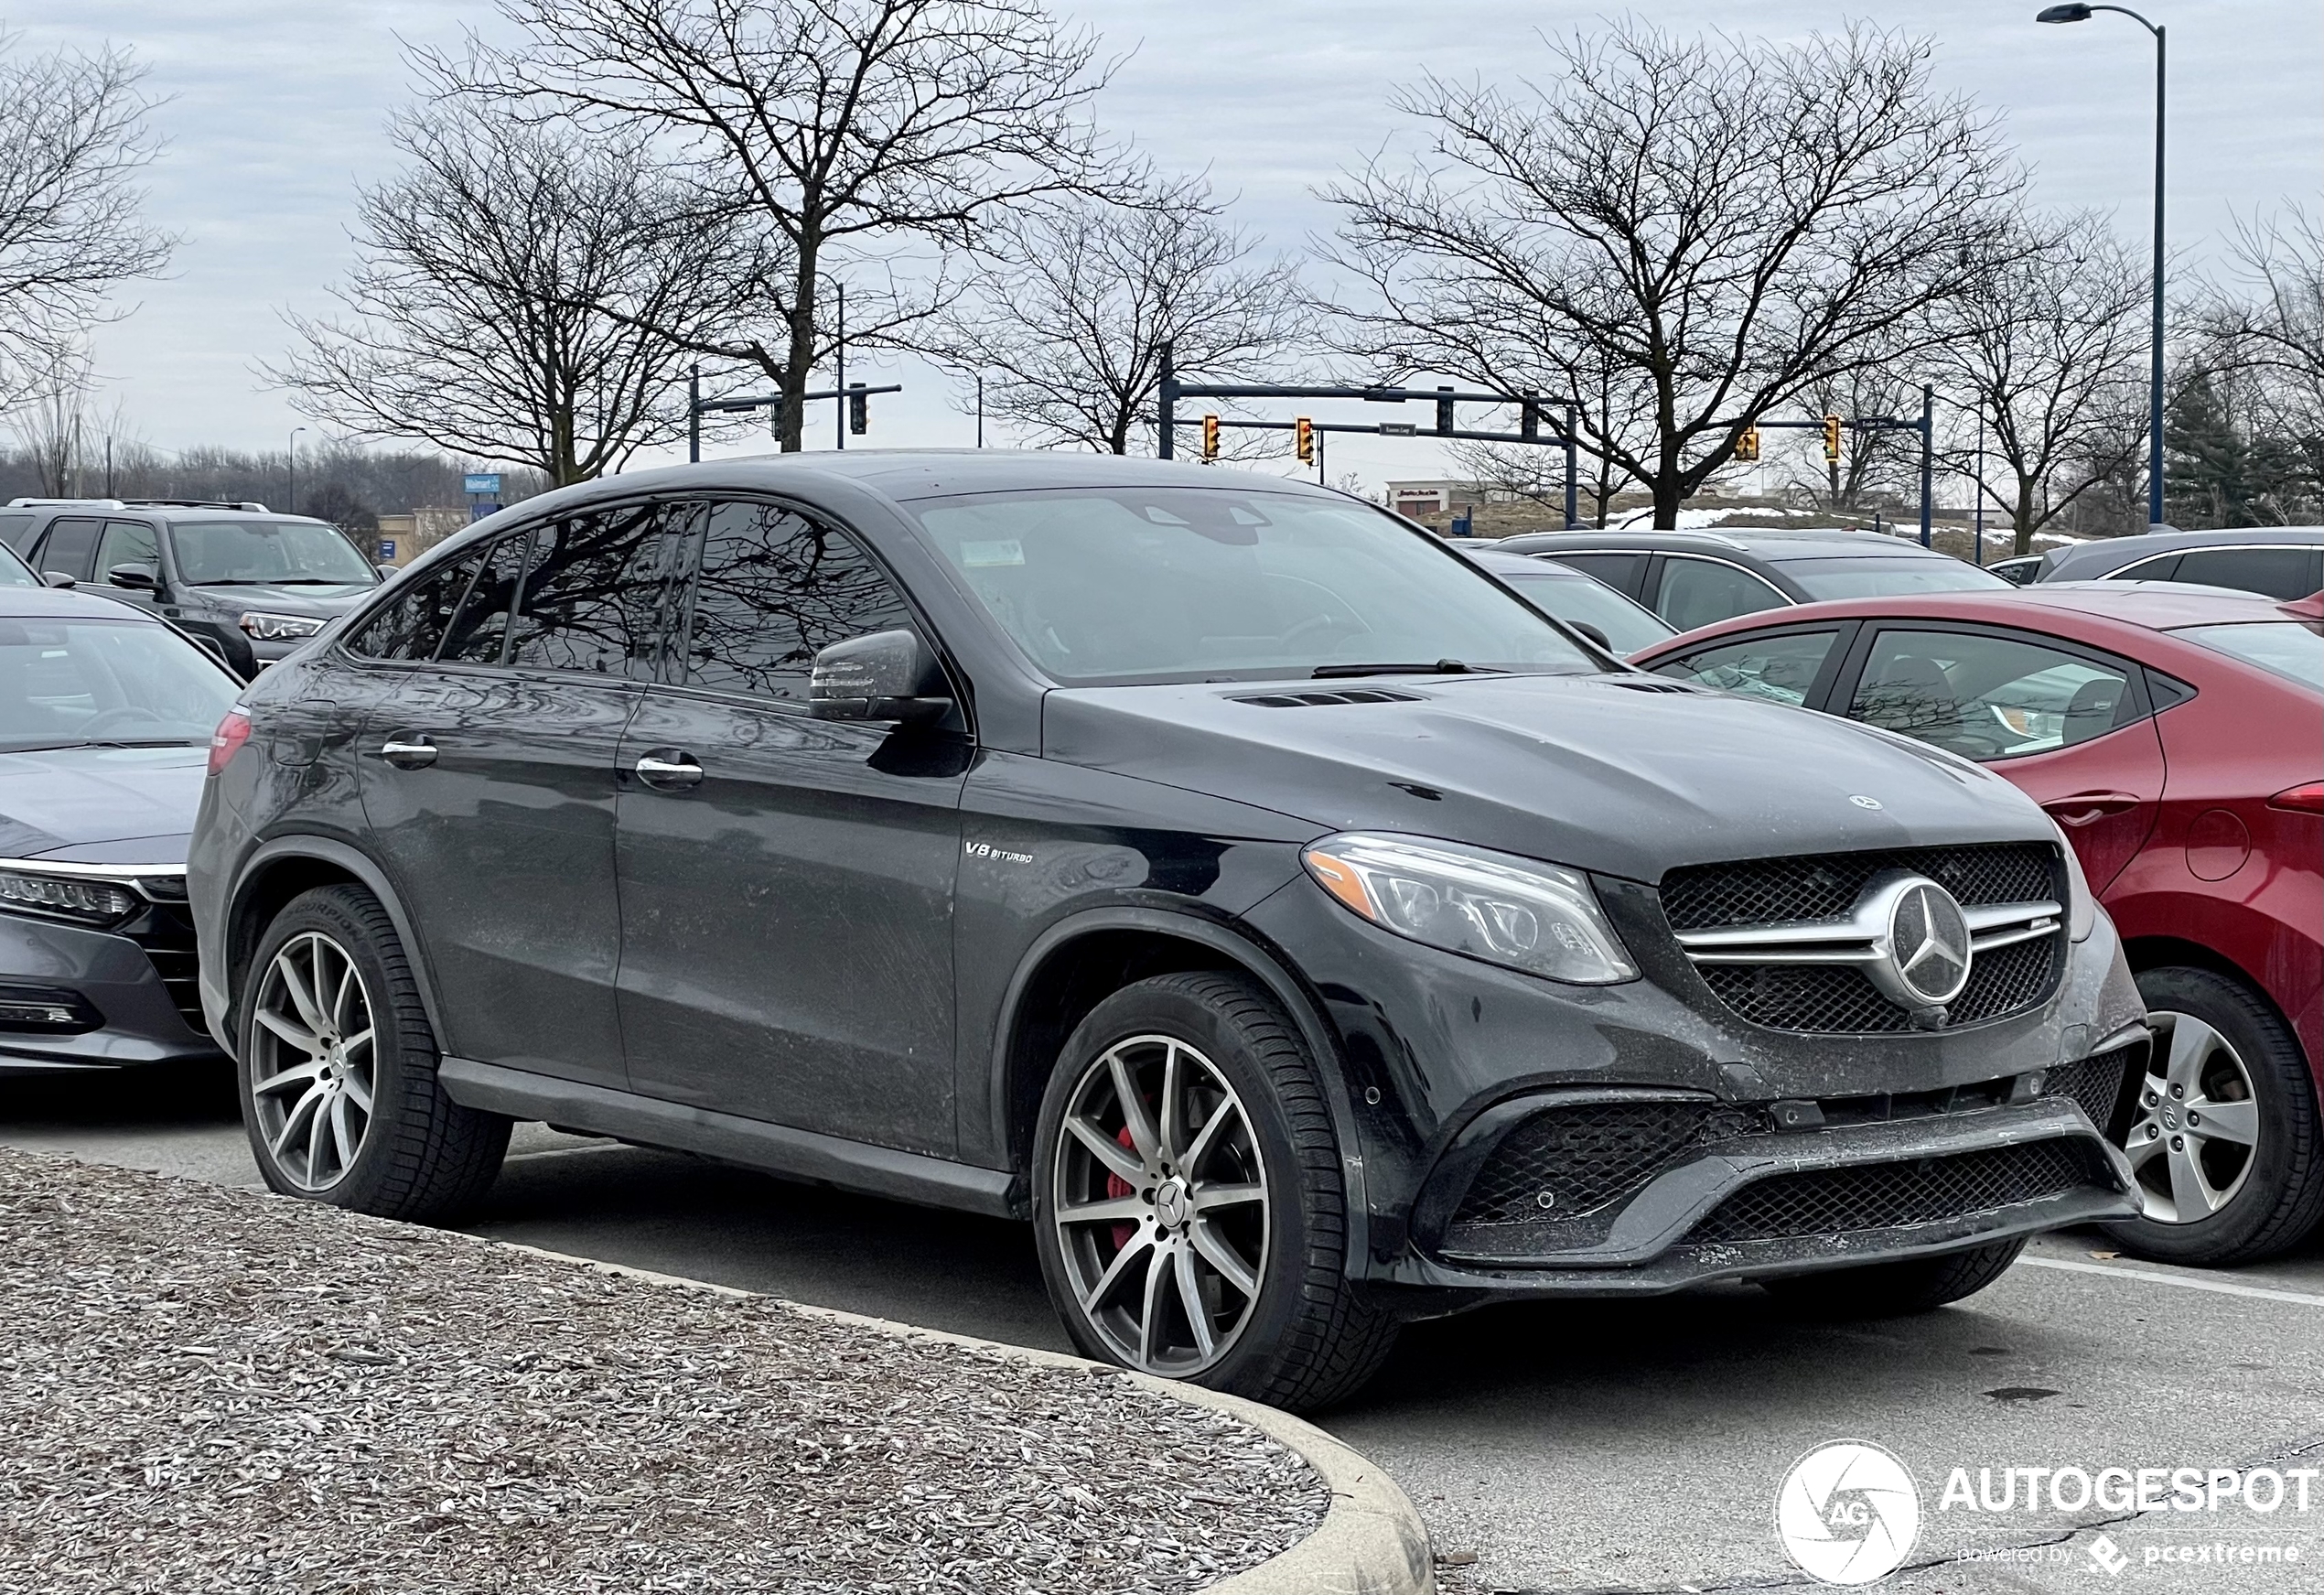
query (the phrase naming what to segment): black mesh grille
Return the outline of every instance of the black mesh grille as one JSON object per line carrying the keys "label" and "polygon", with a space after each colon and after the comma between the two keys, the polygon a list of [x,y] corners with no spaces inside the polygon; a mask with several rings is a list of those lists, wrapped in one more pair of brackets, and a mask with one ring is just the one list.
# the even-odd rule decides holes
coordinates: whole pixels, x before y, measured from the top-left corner
{"label": "black mesh grille", "polygon": [[2072,1099],[2101,1132],[2111,1132],[2112,1123],[2123,1098],[2126,1072],[2140,1048],[2123,1048],[2057,1066],[2045,1072],[2042,1095]]}
{"label": "black mesh grille", "polygon": [[1681,1103],[1601,1103],[1547,1109],[1505,1135],[1471,1182],[1454,1221],[1456,1224],[1533,1223],[1577,1219],[1628,1197],[1701,1144],[1748,1133],[1761,1126],[1759,1115],[1746,1109],[1712,1104]]}
{"label": "black mesh grille", "polygon": [[[1805,1033],[1884,1033],[1911,1029],[1909,1011],[1887,999],[1858,970],[1844,965],[1703,965],[1698,971],[1716,995],[1745,1019],[1766,1028]],[[1983,1022],[2021,1011],[2045,999],[2056,980],[2060,936],[2051,934],[1975,955],[1967,986],[1947,1010],[1948,1029]]]}
{"label": "black mesh grille", "polygon": [[189,912],[179,904],[156,904],[141,916],[136,926],[123,932],[141,945],[186,1023],[198,1033],[208,1034],[199,1000],[197,941]]}
{"label": "black mesh grille", "polygon": [[2092,1180],[2084,1157],[2069,1143],[2055,1140],[1920,1160],[1782,1175],[1761,1180],[1730,1196],[1698,1226],[1691,1238],[1699,1242],[1738,1242],[1858,1232],[1941,1222],[2062,1194]]}
{"label": "black mesh grille", "polygon": [[2050,844],[2026,843],[1826,855],[1692,867],[1669,872],[1661,885],[1662,906],[1673,930],[1685,931],[1834,918],[1847,914],[1873,878],[1888,870],[1907,869],[1940,882],[1965,907],[2062,899],[2059,890],[2057,850]]}

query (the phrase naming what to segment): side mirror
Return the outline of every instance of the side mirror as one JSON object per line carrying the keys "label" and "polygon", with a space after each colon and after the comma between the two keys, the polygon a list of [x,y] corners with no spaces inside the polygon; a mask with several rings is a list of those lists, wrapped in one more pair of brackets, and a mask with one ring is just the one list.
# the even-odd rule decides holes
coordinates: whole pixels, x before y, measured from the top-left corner
{"label": "side mirror", "polygon": [[1609,653],[1617,653],[1607,634],[1594,623],[1577,620],[1567,620],[1569,627]]}
{"label": "side mirror", "polygon": [[155,567],[142,563],[125,563],[111,567],[106,574],[107,582],[115,587],[149,592],[157,590],[159,584]]}
{"label": "side mirror", "polygon": [[374,566],[375,571],[382,582],[392,578],[400,573],[402,567],[392,564],[381,563]]}
{"label": "side mirror", "polygon": [[77,587],[77,578],[67,573],[50,570],[40,573],[45,586],[60,588],[72,588]]}
{"label": "side mirror", "polygon": [[834,720],[920,722],[940,718],[953,706],[950,685],[933,651],[915,630],[898,629],[845,640],[821,650],[812,662],[808,706],[813,717]]}

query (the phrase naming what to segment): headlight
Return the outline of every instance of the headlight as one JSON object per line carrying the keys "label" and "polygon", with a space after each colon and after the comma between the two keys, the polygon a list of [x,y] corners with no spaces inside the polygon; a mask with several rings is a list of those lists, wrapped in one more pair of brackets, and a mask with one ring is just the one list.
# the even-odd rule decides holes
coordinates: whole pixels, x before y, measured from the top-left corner
{"label": "headlight", "polygon": [[316,635],[328,622],[310,617],[292,616],[253,611],[244,613],[239,619],[239,627],[253,639],[265,641],[285,641],[307,638]]}
{"label": "headlight", "polygon": [[1608,984],[1633,979],[1638,973],[1599,907],[1586,877],[1575,870],[1447,842],[1376,835],[1349,834],[1329,837],[1305,849],[1302,861],[1319,884],[1347,908],[1387,930],[1427,944],[1556,980],[1580,984]]}
{"label": "headlight", "polygon": [[2096,904],[2074,846],[2063,830],[2053,818],[2052,825],[2064,856],[2069,883],[2069,925],[2071,942],[2079,943],[2087,940],[2094,927]]}
{"label": "headlight", "polygon": [[143,900],[126,887],[102,879],[36,875],[0,870],[0,908],[91,924],[108,924],[124,918],[140,906]]}

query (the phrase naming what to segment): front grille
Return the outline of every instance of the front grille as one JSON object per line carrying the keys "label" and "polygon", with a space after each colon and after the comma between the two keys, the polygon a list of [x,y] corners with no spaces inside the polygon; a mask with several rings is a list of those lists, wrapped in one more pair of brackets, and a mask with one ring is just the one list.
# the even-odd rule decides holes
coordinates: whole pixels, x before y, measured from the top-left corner
{"label": "front grille", "polygon": [[1691,1234],[1695,1242],[1727,1243],[1824,1235],[1938,1223],[2060,1195],[2092,1181],[2084,1156],[2069,1142],[2053,1140],[1913,1161],[1795,1173],[1761,1180],[1729,1197]]}
{"label": "front grille", "polygon": [[1663,910],[1673,931],[1689,931],[1837,918],[1847,915],[1872,878],[1887,871],[1901,869],[1922,875],[1946,887],[1962,905],[1970,907],[2063,899],[2057,849],[2048,843],[2019,843],[1824,855],[1690,867],[1666,874],[1660,888]]}
{"label": "front grille", "polygon": [[1749,1133],[1761,1127],[1760,1116],[1751,1110],[1715,1104],[1681,1102],[1623,1102],[1586,1104],[1549,1109],[1533,1116],[1504,1136],[1473,1179],[1454,1219],[1454,1224],[1561,1222],[1580,1218],[1619,1202],[1703,1144]]}
{"label": "front grille", "polygon": [[2111,1137],[2125,1094],[2126,1076],[2136,1055],[2145,1050],[2134,1045],[2056,1066],[2045,1072],[2042,1095],[2074,1100],[2096,1128]]}
{"label": "front grille", "polygon": [[199,1002],[195,931],[189,912],[182,904],[156,903],[124,933],[142,946],[171,999],[189,1028],[199,1034],[208,1034]]}
{"label": "front grille", "polygon": [[[1793,1032],[1848,1034],[1902,1032],[1912,1029],[1910,1012],[1887,999],[1856,968],[1832,965],[1705,965],[1697,969],[1715,995],[1746,1020],[1762,1027]],[[2058,976],[2060,937],[2054,933],[1974,955],[1967,986],[1947,1010],[1947,1029],[2005,1018],[2037,1005],[2048,997]]]}

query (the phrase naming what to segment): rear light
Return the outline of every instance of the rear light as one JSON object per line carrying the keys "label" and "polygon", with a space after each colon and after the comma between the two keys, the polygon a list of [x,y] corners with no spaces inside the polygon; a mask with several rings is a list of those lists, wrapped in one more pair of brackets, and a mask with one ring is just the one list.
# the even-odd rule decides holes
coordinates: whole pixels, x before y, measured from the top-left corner
{"label": "rear light", "polygon": [[2277,809],[2324,815],[2324,781],[2293,787],[2278,793],[2269,800],[2269,806]]}
{"label": "rear light", "polygon": [[247,709],[238,705],[229,710],[214,730],[210,742],[207,771],[211,777],[219,774],[249,738],[253,727]]}

